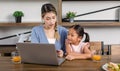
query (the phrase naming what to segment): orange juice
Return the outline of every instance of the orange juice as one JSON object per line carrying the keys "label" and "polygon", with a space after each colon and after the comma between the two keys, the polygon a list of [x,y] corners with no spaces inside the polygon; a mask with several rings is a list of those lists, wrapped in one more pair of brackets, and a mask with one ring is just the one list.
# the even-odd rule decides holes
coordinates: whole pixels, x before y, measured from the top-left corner
{"label": "orange juice", "polygon": [[14,51],[11,53],[12,61],[12,62],[16,64],[21,63],[21,58],[18,51]]}
{"label": "orange juice", "polygon": [[13,62],[21,62],[21,57],[19,56],[14,56],[12,59]]}
{"label": "orange juice", "polygon": [[92,58],[94,61],[100,61],[101,59],[101,55],[93,55]]}

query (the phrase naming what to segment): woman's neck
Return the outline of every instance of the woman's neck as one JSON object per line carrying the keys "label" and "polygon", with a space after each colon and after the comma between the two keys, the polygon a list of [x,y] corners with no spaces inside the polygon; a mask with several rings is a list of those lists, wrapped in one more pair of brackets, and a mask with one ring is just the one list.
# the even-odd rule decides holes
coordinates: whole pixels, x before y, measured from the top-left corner
{"label": "woman's neck", "polygon": [[44,25],[44,30],[47,38],[54,38],[55,31],[54,28],[46,28]]}
{"label": "woman's neck", "polygon": [[45,25],[44,24],[44,29],[47,30],[54,30],[54,27],[49,27]]}

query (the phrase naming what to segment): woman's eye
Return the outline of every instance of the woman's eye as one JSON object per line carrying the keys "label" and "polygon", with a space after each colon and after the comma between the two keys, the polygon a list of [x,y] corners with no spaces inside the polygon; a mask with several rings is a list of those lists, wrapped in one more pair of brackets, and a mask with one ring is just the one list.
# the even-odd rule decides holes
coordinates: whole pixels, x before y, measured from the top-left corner
{"label": "woman's eye", "polygon": [[52,19],[55,19],[55,17],[52,17]]}
{"label": "woman's eye", "polygon": [[46,20],[50,20],[50,18],[46,18]]}

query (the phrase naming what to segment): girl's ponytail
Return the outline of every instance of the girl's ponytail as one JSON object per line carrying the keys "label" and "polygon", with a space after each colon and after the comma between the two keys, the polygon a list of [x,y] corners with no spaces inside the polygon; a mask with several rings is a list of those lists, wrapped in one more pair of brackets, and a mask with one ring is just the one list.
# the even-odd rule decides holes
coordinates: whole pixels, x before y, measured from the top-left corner
{"label": "girl's ponytail", "polygon": [[86,36],[84,42],[89,42],[90,40],[89,34],[85,32],[84,33]]}

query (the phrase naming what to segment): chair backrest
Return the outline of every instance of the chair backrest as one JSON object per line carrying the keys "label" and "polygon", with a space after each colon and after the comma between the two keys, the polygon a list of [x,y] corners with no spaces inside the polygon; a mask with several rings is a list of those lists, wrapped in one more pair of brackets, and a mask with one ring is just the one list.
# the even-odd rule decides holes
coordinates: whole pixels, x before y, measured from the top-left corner
{"label": "chair backrest", "polygon": [[111,55],[118,55],[119,57],[120,53],[120,45],[111,45]]}
{"label": "chair backrest", "polygon": [[90,44],[90,48],[91,52],[93,50],[101,50],[102,52],[102,56],[104,53],[103,42],[101,41],[91,41]]}
{"label": "chair backrest", "polygon": [[109,44],[105,45],[104,46],[104,54],[107,55],[111,55],[111,45]]}
{"label": "chair backrest", "polygon": [[[120,55],[120,44],[118,45],[116,44],[115,45],[111,45],[111,56],[112,56],[111,61],[115,62],[116,60],[120,60],[119,55]],[[117,57],[118,56],[118,57]],[[114,61],[115,60],[115,61]]]}

